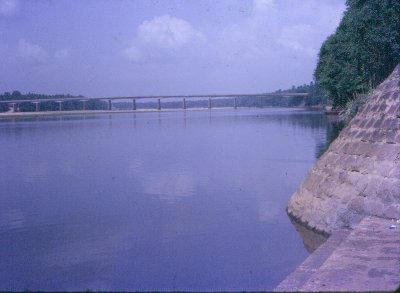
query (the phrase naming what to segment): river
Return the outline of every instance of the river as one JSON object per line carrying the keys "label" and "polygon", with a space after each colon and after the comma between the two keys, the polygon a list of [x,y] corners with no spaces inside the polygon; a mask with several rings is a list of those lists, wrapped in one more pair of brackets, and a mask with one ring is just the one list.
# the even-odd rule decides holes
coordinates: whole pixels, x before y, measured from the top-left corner
{"label": "river", "polygon": [[271,290],[308,256],[301,239],[286,214],[285,210],[288,199],[298,187],[326,145],[329,126],[325,114],[298,109],[267,108],[263,109],[251,109],[148,113],[49,117],[0,120],[0,290],[170,290],[230,291],[247,290]]}

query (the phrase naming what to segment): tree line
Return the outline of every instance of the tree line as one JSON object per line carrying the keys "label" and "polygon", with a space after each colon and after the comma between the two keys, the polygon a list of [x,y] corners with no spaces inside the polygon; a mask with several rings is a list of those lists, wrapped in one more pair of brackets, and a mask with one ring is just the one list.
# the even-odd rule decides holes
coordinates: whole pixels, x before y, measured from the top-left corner
{"label": "tree line", "polygon": [[347,9],[335,33],[327,38],[320,49],[318,62],[314,74],[316,79],[331,100],[334,108],[338,109],[343,108],[358,96],[367,93],[386,78],[400,61],[400,0],[346,0]]}
{"label": "tree line", "polygon": [[[37,99],[67,99],[63,104],[63,110],[69,111],[76,110],[82,110],[83,105],[81,101],[77,100],[72,100],[68,101],[68,99],[78,98],[85,99],[84,96],[60,95],[54,95],[36,94],[32,93],[24,94],[18,91],[13,91],[12,93],[6,92],[0,95],[0,101],[11,100],[32,100],[32,102],[23,102],[18,104],[18,111],[23,112],[32,112],[36,110],[36,106],[33,102]],[[107,104],[105,101],[95,100],[87,100],[85,108],[89,110],[107,110]],[[49,101],[47,102],[40,102],[40,111],[59,111],[59,104],[54,101]],[[0,112],[6,112],[10,110],[10,106],[6,103],[0,103]]]}
{"label": "tree line", "polygon": [[[274,91],[277,93],[309,93],[306,97],[299,96],[295,97],[270,96],[266,97],[239,97],[237,100],[237,107],[286,107],[320,107],[326,104],[326,98],[320,86],[313,81],[308,84],[304,84],[300,86],[294,86],[290,89]],[[29,93],[24,95],[18,91],[13,91],[12,93],[6,92],[0,95],[0,101],[25,100],[32,100],[32,102],[26,102],[18,103],[18,111],[23,112],[32,112],[36,110],[36,106],[33,102],[37,99],[67,99],[63,104],[63,110],[81,110],[83,106],[81,101],[77,100],[68,101],[68,99],[77,98],[86,99],[84,96],[60,95],[49,95]],[[86,110],[105,110],[109,108],[105,101],[87,99],[86,105]],[[59,105],[56,101],[40,102],[40,111],[59,111]],[[233,106],[232,99],[227,99],[212,99],[213,107],[229,107]],[[207,107],[208,100],[200,100],[196,101],[188,100],[186,102],[188,108],[195,107]],[[182,108],[182,102],[174,101],[163,102],[163,108]],[[132,109],[132,104],[128,102],[115,102],[114,107],[118,109]],[[157,102],[148,102],[144,103],[137,103],[137,107],[146,108],[156,108]],[[0,103],[0,112],[6,112],[11,110],[7,103]]]}

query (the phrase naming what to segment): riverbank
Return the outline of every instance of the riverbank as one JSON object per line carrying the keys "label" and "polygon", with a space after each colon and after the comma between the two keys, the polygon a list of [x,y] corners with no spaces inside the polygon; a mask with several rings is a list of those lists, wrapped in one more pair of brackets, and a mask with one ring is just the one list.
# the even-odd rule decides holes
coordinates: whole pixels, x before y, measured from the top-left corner
{"label": "riverbank", "polygon": [[400,64],[394,71],[382,84],[378,86],[358,113],[341,132],[338,138],[332,142],[328,149],[314,166],[301,186],[293,195],[288,204],[288,213],[296,218],[301,222],[316,230],[331,234],[335,229],[352,228],[365,216],[375,216],[388,219],[400,219],[400,91]]}
{"label": "riverbank", "polygon": [[[199,111],[210,110],[209,108],[192,108],[184,110],[178,109],[160,109],[162,110],[154,109],[149,109],[127,110],[88,110],[66,111],[49,111],[27,112],[8,112],[0,113],[0,119],[33,117],[52,116],[61,116],[84,115],[89,115],[108,114],[139,113],[160,112],[195,111]],[[233,109],[226,107],[221,107],[217,108],[212,108],[211,110],[216,110]]]}
{"label": "riverbank", "polygon": [[[277,291],[377,291],[396,290],[400,288],[400,224],[392,220],[400,218],[400,63],[388,78],[375,89],[358,112],[315,165],[303,183],[291,198],[288,204],[288,214],[299,222],[315,231],[331,234],[327,242],[314,252],[301,266],[276,288]],[[347,230],[350,234],[345,236]]]}
{"label": "riverbank", "polygon": [[[65,111],[48,111],[26,112],[6,112],[0,113],[0,119],[19,118],[44,117],[47,116],[62,116],[85,115],[114,114],[134,113],[165,112],[183,112],[200,111],[231,110],[235,108],[229,107],[222,107],[206,108],[202,108],[190,108],[182,109],[176,108],[152,109],[121,110],[87,110]],[[299,109],[311,111],[322,111],[321,108],[295,107],[289,107],[285,109]],[[259,109],[282,108],[280,107],[266,107],[262,108],[252,107],[239,107],[235,110],[246,109]]]}
{"label": "riverbank", "polygon": [[302,263],[299,267],[275,288],[274,292],[303,291],[307,292],[320,291],[393,291],[400,289],[400,229],[394,228],[398,225],[395,221],[374,217],[365,217],[352,231],[345,229],[335,231],[331,237]]}

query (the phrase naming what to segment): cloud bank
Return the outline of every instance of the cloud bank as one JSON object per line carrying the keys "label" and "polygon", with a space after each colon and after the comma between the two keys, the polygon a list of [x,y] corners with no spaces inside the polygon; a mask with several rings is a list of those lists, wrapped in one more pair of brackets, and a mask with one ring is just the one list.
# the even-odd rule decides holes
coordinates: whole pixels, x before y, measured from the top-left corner
{"label": "cloud bank", "polygon": [[202,42],[205,38],[204,34],[194,29],[188,21],[168,15],[162,15],[154,18],[150,20],[146,20],[139,25],[136,37],[132,45],[124,50],[123,53],[130,61],[143,61],[151,56],[151,51],[158,50],[156,51],[164,50],[164,53],[168,55],[169,52],[178,50],[190,44]]}
{"label": "cloud bank", "polygon": [[[320,46],[327,36],[333,33],[339,22],[345,9],[344,0],[279,0],[263,0],[243,1],[237,0],[205,1],[128,1],[123,5],[118,1],[83,1],[72,5],[70,1],[62,0],[49,3],[32,1],[0,0],[0,15],[5,26],[1,32],[0,55],[0,65],[10,68],[6,74],[0,73],[0,92],[15,90],[49,93],[57,93],[66,89],[69,93],[94,96],[211,93],[233,92],[242,93],[257,93],[287,88],[311,81]],[[20,74],[29,71],[29,80]]]}
{"label": "cloud bank", "polygon": [[24,39],[20,39],[18,43],[17,50],[18,55],[24,59],[26,61],[33,63],[40,63],[46,61],[46,60],[48,56],[47,52],[40,46],[36,44],[31,43]]}
{"label": "cloud bank", "polygon": [[20,8],[20,4],[19,0],[0,0],[0,16],[4,16],[9,17],[14,15],[17,14]]}

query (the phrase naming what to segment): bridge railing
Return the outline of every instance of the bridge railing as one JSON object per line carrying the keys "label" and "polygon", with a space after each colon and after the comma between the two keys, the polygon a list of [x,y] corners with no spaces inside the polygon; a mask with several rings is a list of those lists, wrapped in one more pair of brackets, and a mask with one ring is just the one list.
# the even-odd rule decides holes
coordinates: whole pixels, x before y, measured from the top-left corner
{"label": "bridge railing", "polygon": [[238,106],[238,98],[252,97],[253,98],[282,97],[308,96],[308,93],[264,93],[260,94],[220,94],[198,95],[161,95],[141,96],[119,97],[106,97],[86,98],[82,97],[72,98],[30,99],[10,100],[0,100],[0,103],[5,103],[12,107],[14,113],[18,111],[18,105],[22,103],[34,103],[36,112],[40,112],[40,104],[47,102],[55,102],[59,104],[58,110],[63,111],[64,102],[74,101],[78,101],[82,103],[82,111],[86,111],[86,105],[88,101],[107,101],[107,107],[110,112],[112,109],[112,101],[119,100],[132,100],[132,110],[136,110],[137,106],[136,101],[143,99],[155,99],[157,102],[157,110],[161,110],[161,100],[166,99],[182,99],[182,108],[183,110],[187,109],[186,99],[208,99],[207,108],[212,109],[212,99],[219,98],[229,98],[233,100],[233,106],[236,110]]}

